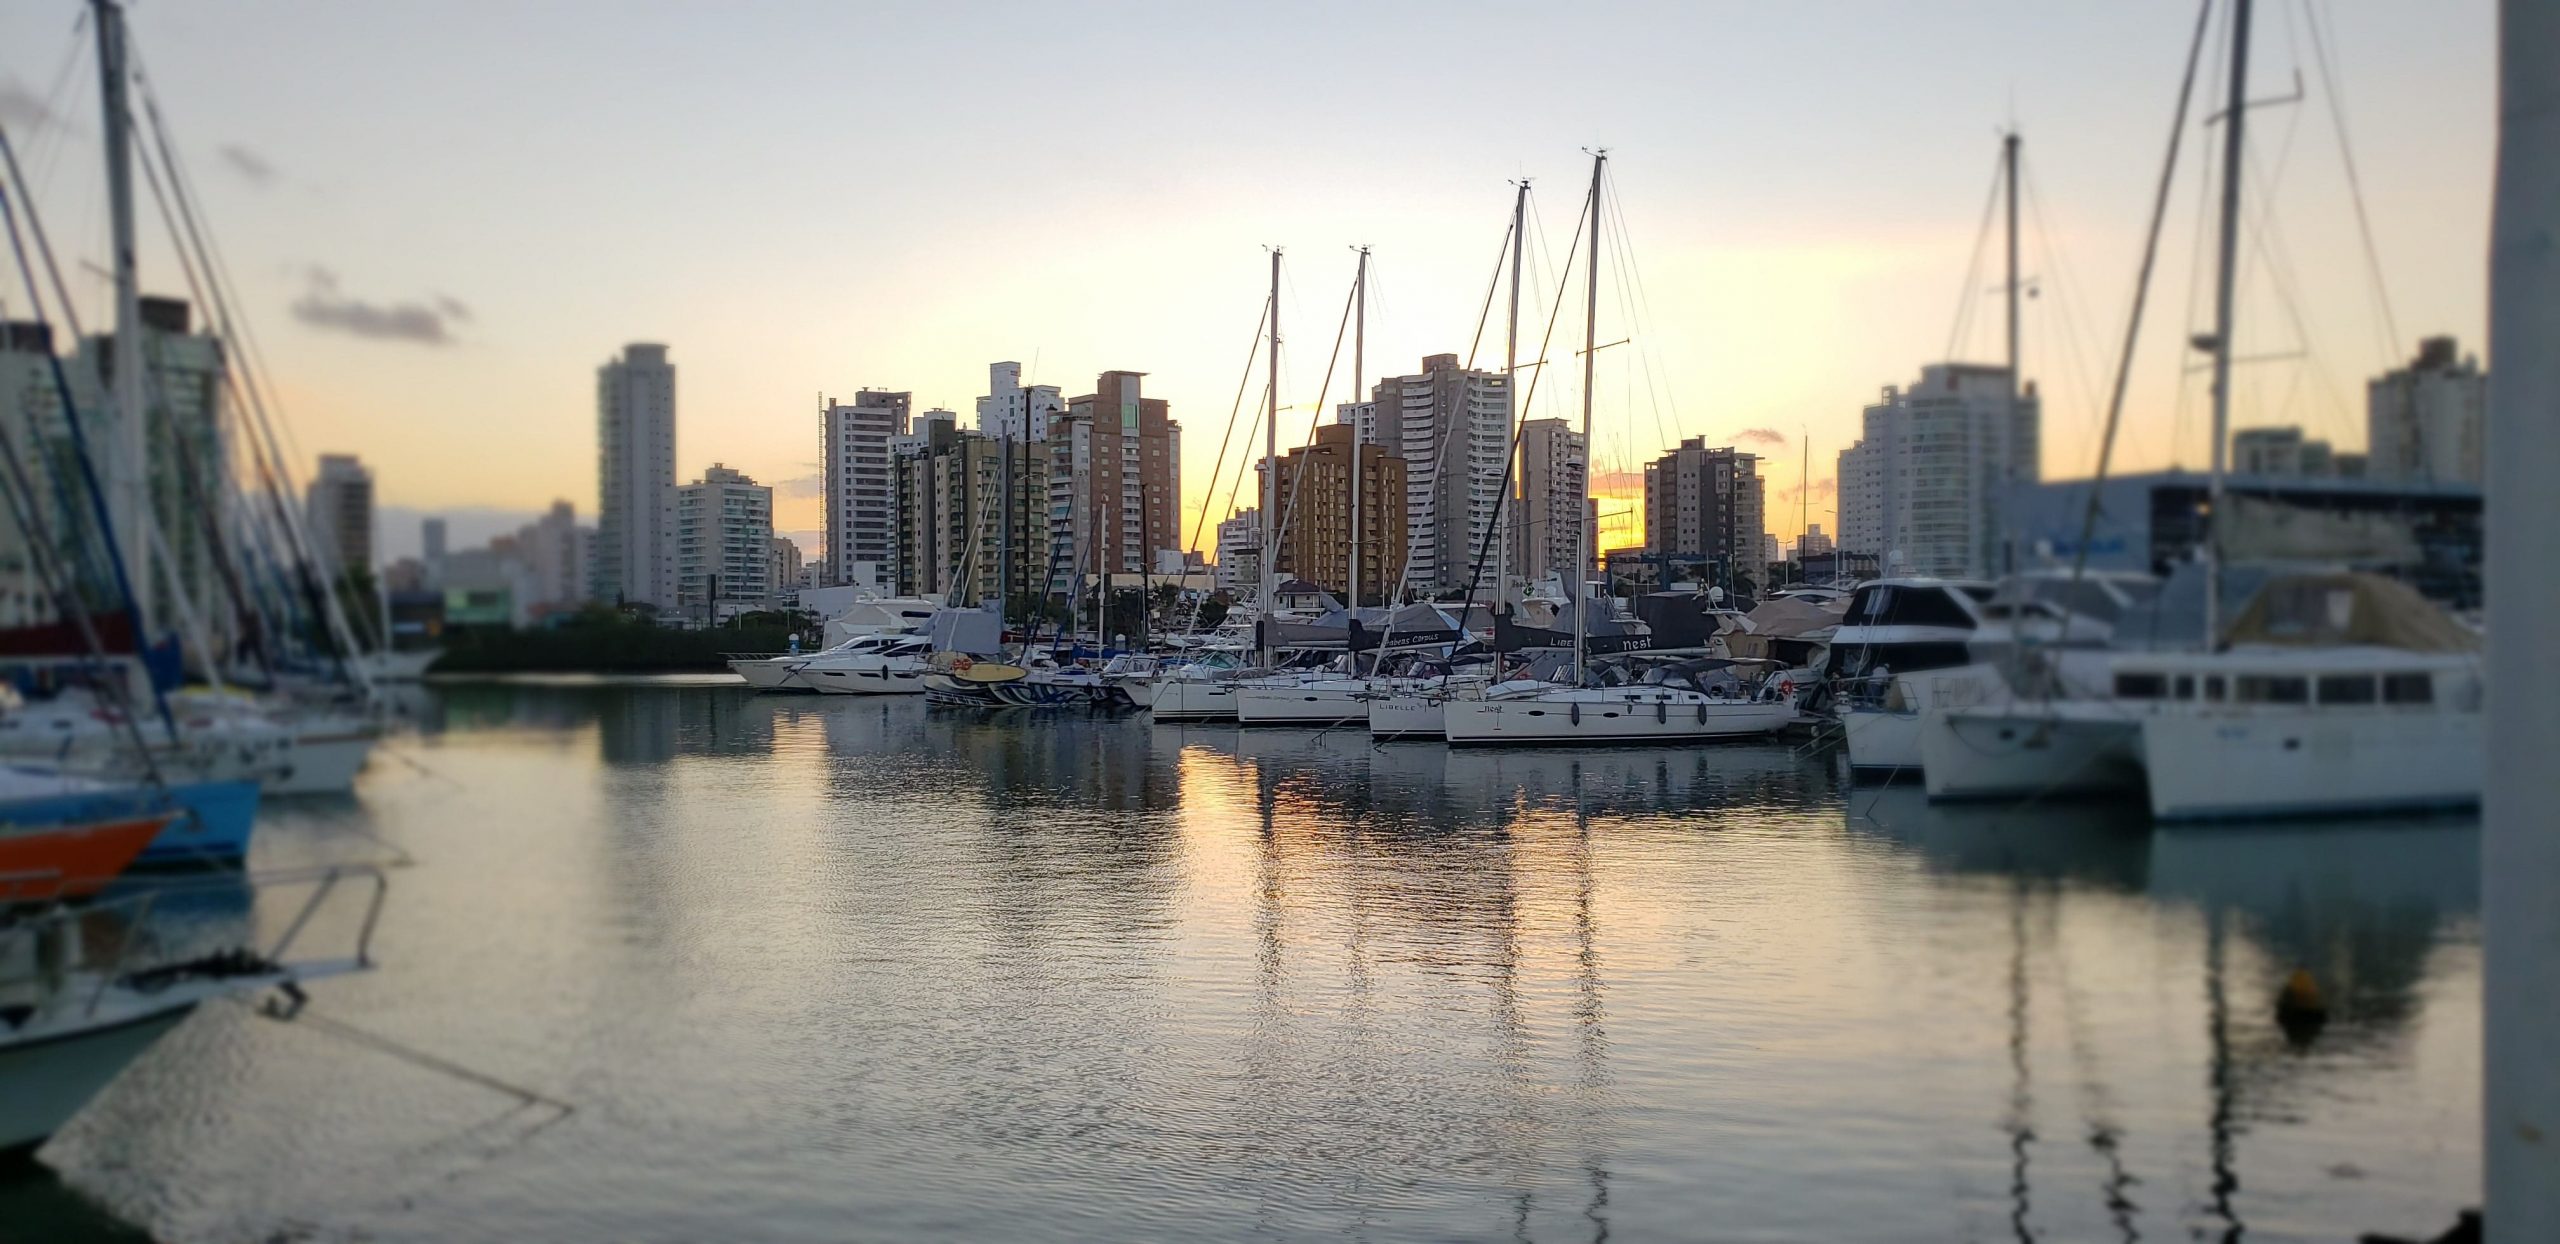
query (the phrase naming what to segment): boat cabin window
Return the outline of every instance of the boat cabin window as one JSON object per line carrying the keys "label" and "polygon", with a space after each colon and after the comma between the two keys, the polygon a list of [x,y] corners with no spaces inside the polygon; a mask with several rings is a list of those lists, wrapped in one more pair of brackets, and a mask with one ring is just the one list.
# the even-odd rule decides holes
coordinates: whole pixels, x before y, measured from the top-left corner
{"label": "boat cabin window", "polygon": [[2196,688],[2196,680],[2193,675],[2181,674],[2174,678],[2174,698],[2180,701],[2191,701],[2195,698]]}
{"label": "boat cabin window", "polygon": [[2154,700],[2164,698],[2167,690],[2167,680],[2165,676],[2157,673],[2118,673],[2115,677],[2115,696],[2120,699],[2141,700]]}
{"label": "boat cabin window", "polygon": [[2391,704],[2428,704],[2433,702],[2433,677],[2425,673],[2393,673],[2382,676],[2383,701]]}
{"label": "boat cabin window", "polygon": [[1973,617],[1942,588],[1887,587],[1863,588],[1847,620],[1854,625],[1931,626],[1971,630],[1976,625]]}
{"label": "boat cabin window", "polygon": [[2325,705],[2362,705],[2376,703],[2376,680],[2369,674],[2348,675],[2324,675],[2319,678],[2317,689],[2319,703]]}
{"label": "boat cabin window", "polygon": [[2223,702],[2227,697],[2227,686],[2224,677],[2219,675],[2207,675],[2204,680],[2204,698],[2210,702]]}
{"label": "boat cabin window", "polygon": [[2288,705],[2306,704],[2309,700],[2309,680],[2303,676],[2241,675],[2236,680],[2236,699],[2242,703],[2262,703]]}

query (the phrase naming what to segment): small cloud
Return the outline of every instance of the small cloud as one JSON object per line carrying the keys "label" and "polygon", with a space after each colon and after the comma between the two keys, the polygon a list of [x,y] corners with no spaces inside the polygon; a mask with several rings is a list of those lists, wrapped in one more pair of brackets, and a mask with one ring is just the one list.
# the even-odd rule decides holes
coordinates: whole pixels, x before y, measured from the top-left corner
{"label": "small cloud", "polygon": [[1814,499],[1830,497],[1836,493],[1837,487],[1836,480],[1818,479],[1807,485],[1788,485],[1775,491],[1775,499],[1785,501],[1798,501],[1804,499],[1803,494],[1808,491]]}
{"label": "small cloud", "polygon": [[1771,428],[1760,427],[1745,429],[1731,434],[1729,439],[1736,444],[1747,442],[1755,442],[1776,445],[1786,444],[1788,439],[1783,433]]}
{"label": "small cloud", "polygon": [[779,496],[794,498],[810,498],[822,495],[824,482],[822,474],[812,474],[779,480],[774,487]]}
{"label": "small cloud", "polygon": [[375,303],[342,295],[336,273],[315,264],[306,271],[308,288],[289,308],[295,318],[307,324],[370,339],[436,346],[453,344],[447,321],[467,318],[467,313],[457,318],[448,307],[460,304],[440,295],[434,305],[418,302]]}
{"label": "small cloud", "polygon": [[64,117],[57,114],[40,98],[27,89],[14,77],[0,81],[0,126],[5,126],[12,135],[21,140],[30,138],[49,130],[77,132]]}
{"label": "small cloud", "polygon": [[279,171],[271,162],[241,144],[231,143],[219,148],[218,154],[226,165],[260,188],[271,186],[280,176]]}
{"label": "small cloud", "polygon": [[438,294],[434,296],[434,305],[449,319],[459,323],[471,322],[473,316],[471,309],[458,299],[446,294]]}

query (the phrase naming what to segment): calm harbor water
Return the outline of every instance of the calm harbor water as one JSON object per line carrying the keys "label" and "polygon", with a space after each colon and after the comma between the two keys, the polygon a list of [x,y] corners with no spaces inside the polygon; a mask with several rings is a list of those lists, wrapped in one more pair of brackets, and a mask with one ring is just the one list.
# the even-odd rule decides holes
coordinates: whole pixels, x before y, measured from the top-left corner
{"label": "calm harbor water", "polygon": [[[377,944],[382,970],[317,987],[312,1012],[570,1103],[566,1114],[394,1058],[337,1030],[209,1008],[152,1052],[44,1154],[59,1174],[0,1183],[0,1238],[76,1238],[113,1216],[174,1239],[557,1240],[1121,1239],[2320,1240],[2439,1229],[2477,1198],[2477,830],[2462,819],[2160,832],[2099,807],[1939,810],[1913,789],[1850,789],[1827,764],[1772,745],[1662,751],[1457,753],[1333,732],[1156,727],[1140,719],[984,720],[899,701],[757,697],[736,686],[564,684],[438,687],[350,801],[278,810],[262,829],[261,865],[403,856]],[[2327,989],[2332,1017],[2304,1041],[2277,1026],[2277,988],[2299,966]]]}

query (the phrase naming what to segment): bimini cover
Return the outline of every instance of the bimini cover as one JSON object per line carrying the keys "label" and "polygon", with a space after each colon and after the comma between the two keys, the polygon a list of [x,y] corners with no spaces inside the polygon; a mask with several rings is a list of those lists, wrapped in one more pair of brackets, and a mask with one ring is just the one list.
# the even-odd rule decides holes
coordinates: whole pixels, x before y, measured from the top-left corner
{"label": "bimini cover", "polygon": [[2274,577],[2251,598],[2225,631],[2226,643],[2295,646],[2373,645],[2418,652],[2453,653],[2481,651],[2481,638],[2404,584],[2372,574],[2340,573]]}

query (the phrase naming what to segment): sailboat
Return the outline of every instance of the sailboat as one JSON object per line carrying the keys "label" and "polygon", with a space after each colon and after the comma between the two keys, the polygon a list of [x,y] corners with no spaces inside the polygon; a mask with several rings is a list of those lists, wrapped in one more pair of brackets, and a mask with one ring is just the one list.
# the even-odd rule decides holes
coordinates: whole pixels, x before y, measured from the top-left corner
{"label": "sailboat", "polygon": [[[1772,735],[1794,719],[1793,704],[1752,695],[1730,673],[1736,662],[1703,659],[1631,660],[1596,668],[1586,658],[1588,623],[1584,600],[1592,540],[1590,506],[1585,505],[1577,529],[1576,585],[1571,589],[1574,645],[1566,683],[1520,679],[1491,686],[1481,699],[1451,699],[1444,704],[1444,730],[1450,745],[1677,742]],[[1602,254],[1604,177],[1607,152],[1595,152],[1588,208],[1592,244],[1588,260],[1582,422],[1585,444],[1590,443],[1596,355],[1597,297]]]}

